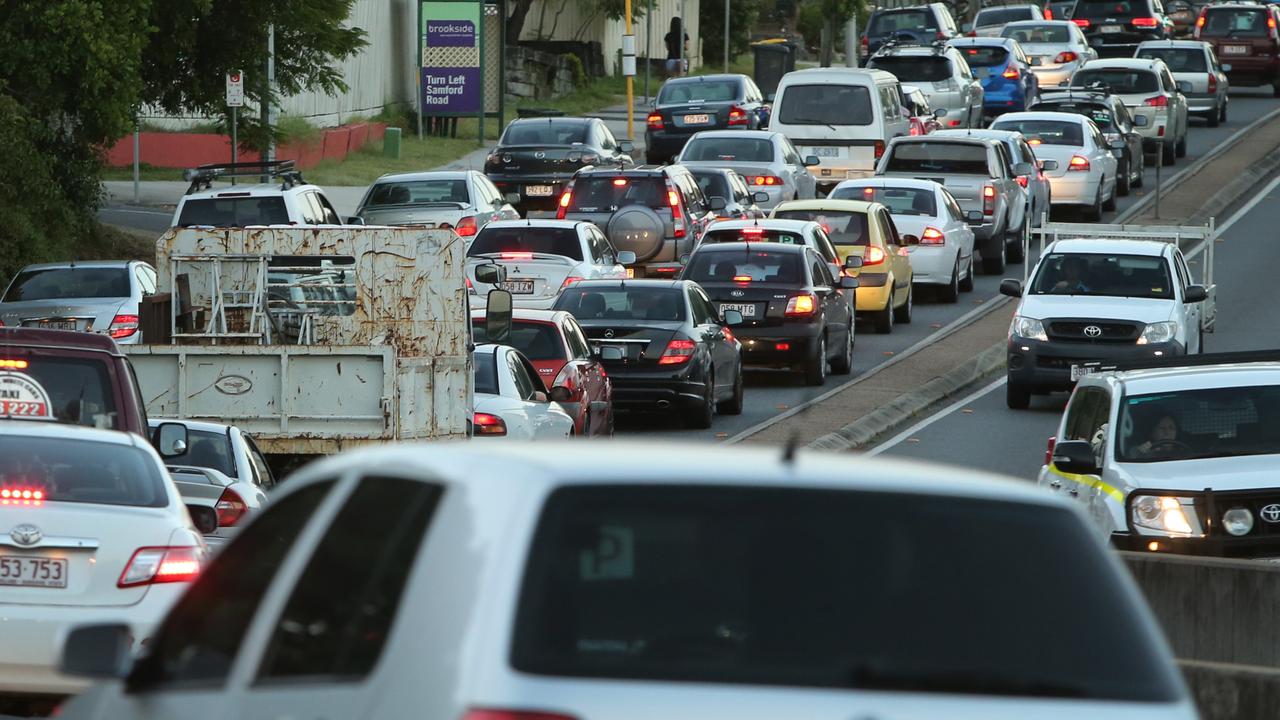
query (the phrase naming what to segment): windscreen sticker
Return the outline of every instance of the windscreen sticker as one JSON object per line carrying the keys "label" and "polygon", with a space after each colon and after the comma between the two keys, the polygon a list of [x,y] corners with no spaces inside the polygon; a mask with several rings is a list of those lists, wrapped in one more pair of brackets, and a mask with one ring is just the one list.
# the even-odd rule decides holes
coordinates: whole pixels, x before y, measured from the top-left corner
{"label": "windscreen sticker", "polygon": [[51,406],[49,396],[42,386],[28,375],[14,372],[0,372],[0,417],[49,417]]}
{"label": "windscreen sticker", "polygon": [[601,526],[598,530],[598,540],[595,548],[581,551],[579,559],[580,577],[583,581],[618,580],[631,579],[634,575],[634,530],[628,527],[614,526]]}

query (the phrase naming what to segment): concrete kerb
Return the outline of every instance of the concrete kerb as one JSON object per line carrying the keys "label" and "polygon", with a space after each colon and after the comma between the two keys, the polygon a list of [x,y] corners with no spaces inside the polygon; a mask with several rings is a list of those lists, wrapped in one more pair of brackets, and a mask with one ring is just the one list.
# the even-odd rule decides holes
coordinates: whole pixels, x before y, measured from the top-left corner
{"label": "concrete kerb", "polygon": [[1187,221],[1187,225],[1203,224],[1211,217],[1217,217],[1240,202],[1247,192],[1252,188],[1258,187],[1280,170],[1280,147],[1277,147],[1250,165],[1237,177],[1217,192],[1195,213]]}

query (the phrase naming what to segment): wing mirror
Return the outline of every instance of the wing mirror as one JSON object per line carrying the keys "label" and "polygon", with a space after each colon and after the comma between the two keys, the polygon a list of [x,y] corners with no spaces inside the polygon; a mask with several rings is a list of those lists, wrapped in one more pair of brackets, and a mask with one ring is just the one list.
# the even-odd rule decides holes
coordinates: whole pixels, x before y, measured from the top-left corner
{"label": "wing mirror", "polygon": [[622,140],[618,142],[618,149],[623,153],[629,154],[634,151],[635,147],[633,142],[629,140]]}
{"label": "wing mirror", "polygon": [[1183,301],[1188,304],[1202,302],[1208,298],[1207,289],[1201,285],[1191,285],[1186,288]]}
{"label": "wing mirror", "polygon": [[920,243],[920,239],[918,236],[911,234],[905,234],[901,236],[902,244],[905,245],[917,245]]}
{"label": "wing mirror", "polygon": [[739,310],[729,309],[722,312],[723,319],[725,324],[730,326],[743,324],[743,317]]}
{"label": "wing mirror", "polygon": [[1225,73],[1229,73],[1232,69],[1232,65],[1228,64],[1222,64],[1221,66],[1221,70]]}
{"label": "wing mirror", "polygon": [[1100,473],[1100,468],[1091,443],[1085,440],[1075,440],[1056,443],[1052,456],[1052,462],[1058,470],[1070,474],[1095,475]]}
{"label": "wing mirror", "polygon": [[1136,127],[1145,127],[1149,125],[1149,118],[1145,116],[1141,115],[1135,115],[1133,118],[1133,125]]}
{"label": "wing mirror", "polygon": [[358,216],[348,216],[344,221],[346,225],[360,226],[364,226],[366,225],[365,221],[362,217]]}
{"label": "wing mirror", "polygon": [[863,258],[859,255],[850,255],[845,259],[844,266],[845,269],[857,269],[863,267]]}
{"label": "wing mirror", "polygon": [[64,674],[78,677],[98,679],[122,679],[130,670],[132,650],[132,634],[129,626],[125,624],[96,624],[76,627],[69,632],[63,644],[59,665]]}
{"label": "wing mirror", "polygon": [[719,211],[724,210],[727,205],[726,198],[719,196],[713,196],[709,198],[709,206],[712,211]]}
{"label": "wing mirror", "polygon": [[201,533],[207,535],[216,531],[218,527],[217,515],[215,509],[207,506],[193,505],[188,504],[186,507],[196,529]]}
{"label": "wing mirror", "polygon": [[1031,163],[1025,162],[1020,162],[1013,165],[1012,170],[1014,175],[1021,176],[1028,176],[1035,173],[1035,168]]}
{"label": "wing mirror", "polygon": [[937,118],[941,118],[947,115],[947,108],[938,108],[933,111],[933,117]]}
{"label": "wing mirror", "polygon": [[804,167],[811,167],[820,165],[821,161],[820,158],[814,155],[809,155],[804,157],[803,161]]}
{"label": "wing mirror", "polygon": [[636,254],[632,251],[617,251],[617,263],[624,265],[629,265],[634,264],[637,260]]}
{"label": "wing mirror", "polygon": [[1053,171],[1059,169],[1059,162],[1056,160],[1048,159],[1046,160],[1042,160],[1038,163],[1041,169],[1045,171]]}
{"label": "wing mirror", "polygon": [[551,401],[559,403],[570,402],[572,395],[572,391],[564,386],[558,385],[551,388],[549,396]]}
{"label": "wing mirror", "polygon": [[683,266],[688,264],[690,257],[690,253],[684,253],[678,258],[678,262]]}
{"label": "wing mirror", "polygon": [[1192,84],[1188,81],[1177,81],[1176,84],[1177,90],[1182,93],[1190,93],[1192,90]]}
{"label": "wing mirror", "polygon": [[508,340],[512,324],[513,313],[512,296],[510,292],[500,289],[494,289],[488,292],[485,319],[486,337],[490,343],[505,344]]}
{"label": "wing mirror", "polygon": [[519,204],[521,201],[521,197],[520,193],[516,192],[512,192],[504,194],[504,199],[508,204],[515,205]]}
{"label": "wing mirror", "polygon": [[1023,293],[1023,289],[1019,280],[1011,278],[1007,278],[1002,280],[999,286],[999,292],[1003,295],[1016,298],[1020,298]]}
{"label": "wing mirror", "polygon": [[505,267],[491,263],[477,266],[475,270],[475,280],[479,282],[492,285],[505,280]]}
{"label": "wing mirror", "polygon": [[170,458],[182,455],[186,452],[189,446],[188,429],[184,423],[165,422],[158,426],[153,437],[153,445],[163,458]]}

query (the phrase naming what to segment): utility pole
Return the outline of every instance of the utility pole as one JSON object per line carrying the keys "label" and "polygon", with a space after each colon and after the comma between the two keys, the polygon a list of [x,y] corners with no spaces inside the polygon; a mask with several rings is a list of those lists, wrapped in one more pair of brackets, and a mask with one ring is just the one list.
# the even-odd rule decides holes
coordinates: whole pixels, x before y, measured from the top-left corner
{"label": "utility pole", "polygon": [[724,0],[724,23],[723,27],[724,39],[724,43],[723,72],[727,74],[729,72],[730,30],[730,10],[731,0]]}
{"label": "utility pole", "polygon": [[269,134],[264,159],[269,162],[275,160],[276,150],[274,131],[277,121],[274,102],[275,69],[274,56],[274,23],[268,26],[268,50],[266,72],[267,92],[264,100],[266,104],[266,121]]}
{"label": "utility pole", "polygon": [[633,33],[632,18],[632,0],[624,0],[625,32],[622,45],[622,71],[626,78],[626,108],[627,136],[628,140],[634,140],[634,86],[635,64],[635,37]]}

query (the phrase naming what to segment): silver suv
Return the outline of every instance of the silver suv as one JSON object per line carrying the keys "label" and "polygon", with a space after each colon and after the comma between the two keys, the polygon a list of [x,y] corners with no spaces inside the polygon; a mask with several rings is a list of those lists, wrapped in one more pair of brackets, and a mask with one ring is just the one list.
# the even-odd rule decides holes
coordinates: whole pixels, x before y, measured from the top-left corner
{"label": "silver suv", "polygon": [[868,68],[883,70],[892,73],[904,84],[912,85],[922,91],[943,128],[982,128],[984,100],[984,91],[981,83],[974,75],[963,55],[956,49],[939,41],[928,45],[905,45],[895,42],[886,43],[867,63]]}

